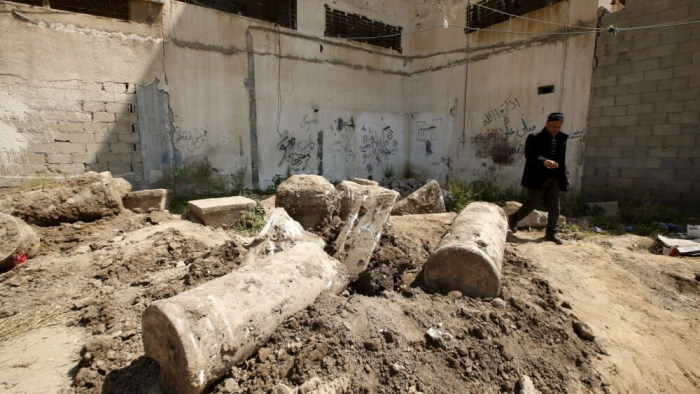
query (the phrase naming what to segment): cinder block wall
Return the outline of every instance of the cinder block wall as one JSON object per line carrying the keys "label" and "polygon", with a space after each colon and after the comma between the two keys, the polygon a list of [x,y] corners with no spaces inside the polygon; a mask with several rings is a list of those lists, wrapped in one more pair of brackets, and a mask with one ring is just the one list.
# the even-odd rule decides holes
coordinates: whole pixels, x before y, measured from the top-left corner
{"label": "cinder block wall", "polygon": [[[603,16],[601,26],[613,26],[618,28],[617,34],[603,33],[598,37],[590,107],[589,126],[584,157],[583,191],[591,201],[606,200],[648,200],[689,212],[700,214],[700,23],[682,23],[700,20],[700,3],[696,0],[628,0],[626,10]],[[667,23],[674,26],[650,28],[641,27]]]}
{"label": "cinder block wall", "polygon": [[28,81],[6,76],[0,78],[0,91],[6,92],[4,101],[17,103],[7,111],[17,112],[6,117],[5,122],[11,122],[13,127],[32,139],[31,151],[27,151],[25,159],[0,163],[0,167],[16,166],[20,168],[2,168],[3,172],[19,173],[23,176],[35,176],[39,174],[50,177],[94,171],[110,171],[116,176],[121,176],[130,181],[139,181],[143,180],[136,106],[135,84],[118,82],[90,83],[76,80],[62,81]]}

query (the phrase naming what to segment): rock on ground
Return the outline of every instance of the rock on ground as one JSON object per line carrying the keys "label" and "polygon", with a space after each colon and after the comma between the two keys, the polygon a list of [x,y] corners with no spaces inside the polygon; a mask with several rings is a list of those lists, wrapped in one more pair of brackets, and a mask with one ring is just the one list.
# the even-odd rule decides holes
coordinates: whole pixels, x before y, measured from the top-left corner
{"label": "rock on ground", "polygon": [[0,211],[22,218],[29,223],[46,226],[57,225],[63,222],[93,221],[106,216],[110,216],[118,214],[124,209],[122,199],[131,191],[131,185],[125,180],[121,178],[113,178],[109,172],[96,173],[91,171],[82,175],[59,182],[48,183],[33,189],[17,191],[0,196]]}
{"label": "rock on ground", "polygon": [[15,264],[14,260],[16,256],[23,254],[27,258],[31,258],[35,256],[39,249],[40,245],[40,240],[35,231],[21,219],[0,212],[0,270],[12,268]]}

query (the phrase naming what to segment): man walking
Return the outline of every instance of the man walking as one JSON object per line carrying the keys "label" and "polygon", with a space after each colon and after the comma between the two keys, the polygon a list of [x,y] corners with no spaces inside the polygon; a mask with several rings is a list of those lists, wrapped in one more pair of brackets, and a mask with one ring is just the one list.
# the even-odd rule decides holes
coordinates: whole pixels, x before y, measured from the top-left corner
{"label": "man walking", "polygon": [[517,232],[517,223],[531,213],[541,201],[545,201],[548,213],[548,218],[545,238],[560,245],[562,241],[557,234],[558,228],[557,224],[560,208],[559,191],[566,191],[569,185],[565,163],[567,134],[560,131],[564,118],[563,114],[559,112],[549,114],[545,127],[539,133],[528,135],[525,144],[525,150],[526,162],[522,178],[521,185],[528,189],[528,200],[514,213],[508,217],[509,228],[513,232]]}

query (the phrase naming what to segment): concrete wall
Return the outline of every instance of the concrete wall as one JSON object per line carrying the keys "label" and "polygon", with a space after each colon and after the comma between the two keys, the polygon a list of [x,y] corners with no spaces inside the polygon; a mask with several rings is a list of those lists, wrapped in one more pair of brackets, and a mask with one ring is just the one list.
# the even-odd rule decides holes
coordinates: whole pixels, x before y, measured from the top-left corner
{"label": "concrete wall", "polygon": [[679,208],[700,212],[700,74],[700,24],[688,24],[658,28],[624,30],[625,27],[658,25],[670,22],[697,21],[700,17],[700,3],[694,0],[629,0],[625,10],[602,17],[602,26],[612,25],[621,28],[616,35],[602,33],[598,40],[591,102],[590,129],[586,144],[583,189],[591,199],[606,200],[614,199],[649,200]]}
{"label": "concrete wall", "polygon": [[90,170],[101,171],[108,170],[136,182],[142,179],[139,133],[137,121],[135,88],[138,84],[153,79],[158,71],[152,67],[153,59],[159,58],[162,45],[159,23],[137,24],[103,18],[88,17],[37,7],[29,7],[6,2],[0,2],[0,85],[0,184],[15,184],[28,177],[60,177]]}
{"label": "concrete wall", "polygon": [[[564,130],[573,137],[569,146],[570,171],[576,188],[581,174],[582,137],[587,127],[587,107],[595,37],[591,34],[569,35],[563,25],[595,26],[596,5],[587,0],[572,0],[529,14],[527,18],[548,20],[560,25],[517,19],[494,26],[495,31],[541,31],[541,35],[488,32],[464,34],[465,2],[453,1],[441,9],[436,2],[337,0],[330,6],[403,28],[402,52],[325,36],[324,1],[298,0],[297,30],[278,28],[272,24],[170,0],[159,6],[134,0],[130,23],[0,2],[2,36],[13,38],[0,43],[1,55],[21,53],[21,57],[0,64],[0,82],[8,87],[0,98],[0,134],[11,143],[0,149],[0,182],[8,183],[24,177],[73,174],[92,169],[109,170],[132,181],[138,189],[199,178],[195,164],[208,159],[213,173],[228,190],[242,185],[265,188],[280,176],[296,173],[316,173],[335,181],[355,176],[380,180],[387,176],[472,182],[488,175],[505,187],[518,186],[524,160],[521,147],[527,133],[541,130],[547,113],[560,110],[567,114]],[[547,84],[554,87],[553,94],[539,95],[536,89]],[[437,29],[446,14],[452,27]],[[50,154],[49,149],[57,149],[62,156]]]}
{"label": "concrete wall", "polygon": [[[526,19],[515,19],[466,35],[457,28],[440,29],[409,37],[411,52],[416,54],[408,90],[412,138],[410,170],[419,177],[435,178],[443,184],[447,179],[471,181],[487,177],[503,188],[518,188],[524,163],[524,142],[527,135],[541,131],[549,112],[562,111],[567,116],[562,130],[571,136],[568,148],[567,163],[574,190],[579,188],[582,169],[583,137],[587,128],[587,107],[595,38],[589,31],[596,26],[596,4],[589,1],[562,2],[528,14]],[[445,14],[451,24],[463,25],[465,6],[464,2],[456,2],[444,15],[432,13],[430,3],[417,8],[421,26],[440,25]],[[547,94],[538,94],[538,87],[551,86],[554,92]],[[432,126],[437,128],[427,136],[423,129]],[[518,34],[523,32],[540,32],[540,34]],[[582,26],[576,29],[563,26]]]}

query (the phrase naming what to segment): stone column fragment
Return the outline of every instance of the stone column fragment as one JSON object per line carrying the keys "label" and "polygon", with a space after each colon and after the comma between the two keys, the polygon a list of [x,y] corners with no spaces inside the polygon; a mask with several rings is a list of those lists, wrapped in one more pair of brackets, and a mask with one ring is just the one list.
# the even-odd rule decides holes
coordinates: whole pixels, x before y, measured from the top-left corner
{"label": "stone column fragment", "polygon": [[38,251],[40,244],[40,239],[32,228],[20,219],[0,212],[0,269],[12,268],[14,264],[14,255],[23,253],[29,258],[33,257]]}
{"label": "stone column fragment", "polygon": [[445,205],[442,193],[442,189],[437,181],[431,180],[422,187],[403,199],[396,203],[392,211],[392,215],[426,214],[433,213],[442,213],[446,212]]}
{"label": "stone column fragment", "polygon": [[318,243],[302,243],[282,252],[269,255],[236,271],[170,298],[156,301],[147,307],[142,316],[143,343],[146,355],[158,362],[160,369],[160,384],[168,393],[199,393],[222,376],[233,366],[249,357],[265,342],[286,318],[310,305],[322,291],[340,292],[347,284],[347,274],[343,265],[326,254]]}
{"label": "stone column fragment", "polygon": [[424,266],[423,279],[426,286],[431,290],[446,293],[453,290],[458,290],[464,295],[472,297],[495,297],[500,293],[501,281],[501,271],[507,232],[507,218],[502,209],[495,204],[484,202],[474,202],[465,207],[454,220],[450,230],[443,238]]}
{"label": "stone column fragment", "polygon": [[74,222],[79,221],[90,222],[106,216],[117,215],[124,209],[122,199],[131,191],[131,184],[121,178],[113,178],[110,172],[95,173],[90,172],[64,181],[48,183],[36,188],[6,194],[0,197],[0,211],[15,216],[20,217],[29,223],[45,226],[57,225],[63,222]]}
{"label": "stone column fragment", "polygon": [[305,230],[318,230],[322,228],[330,222],[336,206],[336,192],[333,184],[323,177],[318,175],[306,174],[300,175],[293,175],[281,183],[276,190],[276,198],[275,202],[276,206],[284,208],[292,218],[300,223]]}

